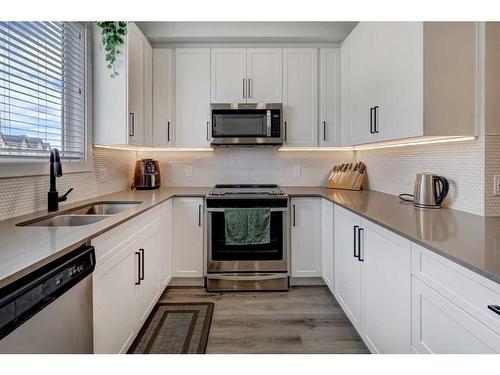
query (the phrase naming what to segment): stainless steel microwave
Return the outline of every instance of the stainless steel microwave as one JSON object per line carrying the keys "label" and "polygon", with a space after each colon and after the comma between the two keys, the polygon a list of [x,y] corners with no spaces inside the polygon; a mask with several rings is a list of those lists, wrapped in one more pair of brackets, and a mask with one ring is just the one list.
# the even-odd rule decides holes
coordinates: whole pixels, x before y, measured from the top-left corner
{"label": "stainless steel microwave", "polygon": [[211,145],[227,146],[234,145],[272,145],[277,146],[283,144],[283,127],[282,104],[276,103],[240,104],[235,103],[231,104],[211,104],[211,127],[209,128]]}

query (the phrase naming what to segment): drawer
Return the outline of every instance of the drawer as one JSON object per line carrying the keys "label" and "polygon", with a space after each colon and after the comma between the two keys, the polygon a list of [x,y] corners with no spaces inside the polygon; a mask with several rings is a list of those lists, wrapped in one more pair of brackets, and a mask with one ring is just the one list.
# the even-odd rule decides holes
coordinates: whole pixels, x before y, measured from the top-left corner
{"label": "drawer", "polygon": [[412,353],[455,354],[483,354],[500,352],[500,336],[453,303],[416,278],[412,276]]}
{"label": "drawer", "polygon": [[412,246],[412,274],[421,281],[446,298],[454,304],[491,329],[500,335],[500,315],[488,309],[488,305],[500,305],[500,285],[473,272],[431,251],[413,243]]}
{"label": "drawer", "polygon": [[127,246],[145,231],[146,231],[153,225],[161,221],[161,206],[157,206],[133,218],[105,233],[93,239],[90,243],[95,247],[96,259],[96,266],[98,267],[107,261],[115,254]]}

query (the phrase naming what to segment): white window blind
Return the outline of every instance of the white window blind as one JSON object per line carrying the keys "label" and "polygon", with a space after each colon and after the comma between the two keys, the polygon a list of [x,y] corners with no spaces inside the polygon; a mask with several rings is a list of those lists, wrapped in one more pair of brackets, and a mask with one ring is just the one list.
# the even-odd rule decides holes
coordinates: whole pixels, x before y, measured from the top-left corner
{"label": "white window blind", "polygon": [[85,77],[86,73],[85,28],[80,23],[72,22],[0,22],[0,158],[46,158],[52,148],[59,149],[61,156],[66,159],[83,159],[85,155]]}

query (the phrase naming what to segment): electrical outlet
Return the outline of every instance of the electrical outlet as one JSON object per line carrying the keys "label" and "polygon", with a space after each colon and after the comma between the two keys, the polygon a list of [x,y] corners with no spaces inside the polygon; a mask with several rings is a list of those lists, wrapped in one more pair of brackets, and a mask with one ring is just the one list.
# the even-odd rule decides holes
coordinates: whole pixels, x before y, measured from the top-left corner
{"label": "electrical outlet", "polygon": [[299,166],[294,166],[293,169],[293,177],[300,177],[301,175],[301,167]]}
{"label": "electrical outlet", "polygon": [[108,181],[109,179],[109,174],[108,169],[104,168],[100,168],[102,169],[99,169],[99,181],[100,183],[104,183]]}
{"label": "electrical outlet", "polygon": [[500,175],[494,175],[494,195],[496,196],[500,195]]}
{"label": "electrical outlet", "polygon": [[186,166],[185,171],[186,178],[187,177],[192,177],[192,167],[193,166],[190,165]]}

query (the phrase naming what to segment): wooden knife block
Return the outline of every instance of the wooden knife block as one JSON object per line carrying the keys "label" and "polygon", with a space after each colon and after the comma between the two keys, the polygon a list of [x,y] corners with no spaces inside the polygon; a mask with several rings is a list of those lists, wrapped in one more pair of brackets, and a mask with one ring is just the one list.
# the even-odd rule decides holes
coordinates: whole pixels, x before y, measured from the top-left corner
{"label": "wooden knife block", "polygon": [[326,184],[327,188],[335,189],[352,190],[354,191],[367,190],[366,177],[366,169],[364,169],[363,172],[350,170],[344,171],[332,171],[330,175]]}

